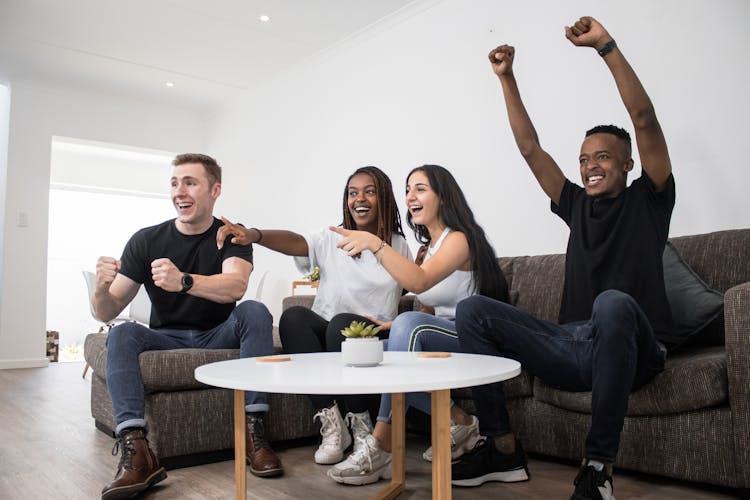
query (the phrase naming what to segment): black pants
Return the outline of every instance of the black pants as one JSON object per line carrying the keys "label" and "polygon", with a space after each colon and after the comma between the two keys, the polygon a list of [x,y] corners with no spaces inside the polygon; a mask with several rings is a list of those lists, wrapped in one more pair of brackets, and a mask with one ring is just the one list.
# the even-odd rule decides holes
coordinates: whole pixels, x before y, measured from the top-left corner
{"label": "black pants", "polygon": [[[337,314],[329,322],[308,308],[300,306],[294,306],[284,311],[279,321],[279,332],[283,348],[286,353],[341,352],[341,344],[346,338],[341,334],[341,330],[350,325],[352,321],[361,321],[370,322],[364,316],[348,313]],[[330,407],[336,402],[342,415],[348,412],[357,413],[368,411],[374,423],[380,406],[380,394],[365,394],[363,395],[308,395],[313,405],[317,410]],[[377,333],[381,339],[388,338],[388,330]]]}

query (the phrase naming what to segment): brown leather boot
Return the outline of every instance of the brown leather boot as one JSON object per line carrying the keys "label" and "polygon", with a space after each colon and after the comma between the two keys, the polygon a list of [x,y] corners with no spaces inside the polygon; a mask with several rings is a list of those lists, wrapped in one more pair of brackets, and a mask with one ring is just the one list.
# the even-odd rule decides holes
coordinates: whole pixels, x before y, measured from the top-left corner
{"label": "brown leather boot", "polygon": [[251,472],[255,475],[261,477],[268,477],[283,475],[283,468],[280,460],[271,448],[264,435],[263,415],[259,413],[248,413],[246,419],[246,458]]}
{"label": "brown leather boot", "polygon": [[102,500],[111,500],[129,498],[149,488],[167,477],[166,471],[160,464],[155,454],[150,448],[143,429],[125,429],[120,435],[114,446],[112,454],[116,456],[118,448],[121,449],[121,457],[115,479],[102,490]]}

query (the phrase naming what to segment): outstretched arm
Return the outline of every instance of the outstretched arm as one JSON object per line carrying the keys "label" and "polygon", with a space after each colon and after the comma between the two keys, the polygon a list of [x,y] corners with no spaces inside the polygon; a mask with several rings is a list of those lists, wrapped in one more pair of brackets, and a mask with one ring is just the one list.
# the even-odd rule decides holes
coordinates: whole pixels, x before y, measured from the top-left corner
{"label": "outstretched arm", "polygon": [[344,236],[336,245],[352,257],[359,254],[365,250],[370,250],[376,257],[381,264],[401,287],[413,293],[421,293],[429,289],[458,269],[469,270],[470,258],[468,243],[465,236],[462,232],[455,231],[446,236],[438,251],[425,264],[419,265],[409,260],[384,242],[378,237],[366,231],[349,230],[330,226],[331,230]]}
{"label": "outstretched arm", "polygon": [[217,245],[220,250],[222,248],[225,240],[229,235],[232,235],[231,243],[246,245],[251,243],[260,245],[275,251],[289,255],[307,257],[309,251],[307,242],[304,237],[294,232],[283,230],[262,230],[262,232],[254,228],[246,228],[238,224],[234,224],[222,216],[221,219],[224,223],[217,232]]}
{"label": "outstretched arm", "polygon": [[566,37],[576,46],[586,46],[601,51],[605,46],[612,47],[603,57],[614,78],[620,95],[633,124],[637,146],[642,167],[647,173],[657,191],[661,191],[665,186],[671,172],[671,164],[665,139],[652,103],[636,74],[620,50],[614,43],[606,45],[614,40],[603,26],[592,17],[582,17],[572,26],[565,28]]}
{"label": "outstretched arm", "polygon": [[540,145],[536,131],[522,101],[512,69],[516,49],[508,45],[503,45],[490,52],[489,57],[493,70],[501,82],[509,121],[518,148],[541,187],[547,195],[553,202],[558,203],[561,192],[565,182],[565,176],[555,161]]}

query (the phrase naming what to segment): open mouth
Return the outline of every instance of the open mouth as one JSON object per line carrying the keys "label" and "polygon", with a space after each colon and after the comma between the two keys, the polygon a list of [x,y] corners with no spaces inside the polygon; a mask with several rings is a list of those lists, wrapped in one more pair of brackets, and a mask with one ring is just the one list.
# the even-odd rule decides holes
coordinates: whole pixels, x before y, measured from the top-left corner
{"label": "open mouth", "polygon": [[175,205],[180,212],[184,212],[188,210],[193,206],[193,202],[176,202]]}
{"label": "open mouth", "polygon": [[370,213],[371,208],[366,206],[357,206],[359,207],[354,207],[354,211],[357,216],[364,216]]}
{"label": "open mouth", "polygon": [[588,187],[592,187],[596,186],[602,182],[604,178],[604,175],[599,174],[595,174],[593,175],[587,176],[586,181],[587,188]]}
{"label": "open mouth", "polygon": [[423,210],[423,206],[422,205],[418,205],[414,204],[416,205],[409,205],[409,210],[413,216],[419,214]]}

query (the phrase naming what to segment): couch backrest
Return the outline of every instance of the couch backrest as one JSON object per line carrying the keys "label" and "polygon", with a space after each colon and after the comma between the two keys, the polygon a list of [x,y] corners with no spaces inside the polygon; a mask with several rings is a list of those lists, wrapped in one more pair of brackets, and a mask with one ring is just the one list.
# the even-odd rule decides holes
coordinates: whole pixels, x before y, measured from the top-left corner
{"label": "couch backrest", "polygon": [[[670,239],[683,258],[709,286],[722,292],[741,283],[750,282],[750,229],[740,229],[677,237]],[[542,319],[557,321],[562,293],[565,258],[564,254],[509,257],[500,258],[499,262],[509,284],[511,302],[518,307],[531,313]]]}
{"label": "couch backrest", "polygon": [[728,230],[696,235],[675,237],[670,240],[690,267],[711,287],[723,293],[730,288],[743,283],[750,282],[750,229],[740,229],[736,230]]}

